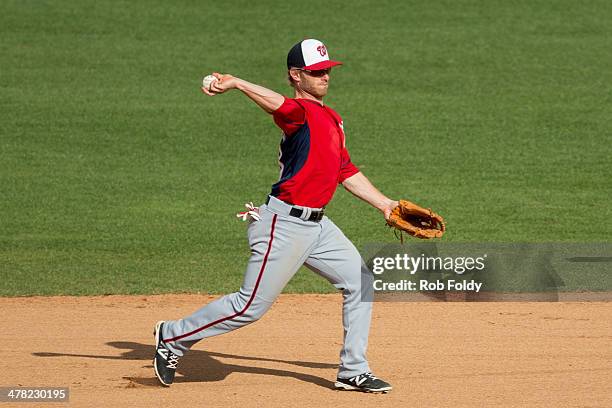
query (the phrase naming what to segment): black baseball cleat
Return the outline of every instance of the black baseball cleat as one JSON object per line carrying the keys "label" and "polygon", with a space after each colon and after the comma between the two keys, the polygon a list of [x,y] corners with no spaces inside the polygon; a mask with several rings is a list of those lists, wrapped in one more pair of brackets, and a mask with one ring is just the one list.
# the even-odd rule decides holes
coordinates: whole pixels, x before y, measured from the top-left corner
{"label": "black baseball cleat", "polygon": [[346,379],[338,378],[334,384],[336,389],[347,390],[354,390],[373,393],[386,393],[391,391],[392,387],[390,384],[378,378],[369,372],[368,372]]}
{"label": "black baseball cleat", "polygon": [[156,346],[155,356],[153,362],[156,376],[162,385],[169,386],[173,383],[178,362],[179,357],[168,349],[162,339],[162,328],[165,321],[159,321],[156,325],[154,331]]}

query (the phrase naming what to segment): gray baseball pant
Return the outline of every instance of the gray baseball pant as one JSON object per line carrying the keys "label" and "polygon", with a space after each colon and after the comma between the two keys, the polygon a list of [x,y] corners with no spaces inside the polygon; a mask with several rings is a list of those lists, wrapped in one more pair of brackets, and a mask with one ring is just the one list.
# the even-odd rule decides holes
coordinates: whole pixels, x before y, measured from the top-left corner
{"label": "gray baseball pant", "polygon": [[[183,319],[165,322],[163,329],[162,338],[172,352],[181,356],[201,339],[225,333],[240,328],[261,318],[302,264],[330,281],[337,288],[343,290],[343,312],[344,342],[340,355],[339,378],[348,378],[370,371],[366,357],[372,305],[372,275],[355,247],[332,221],[325,216],[320,222],[308,221],[289,215],[291,206],[271,196],[269,203],[259,207],[260,220],[251,222],[248,227],[248,238],[251,249],[251,254],[240,290],[215,300]],[[311,211],[307,211],[302,218],[307,218]]]}

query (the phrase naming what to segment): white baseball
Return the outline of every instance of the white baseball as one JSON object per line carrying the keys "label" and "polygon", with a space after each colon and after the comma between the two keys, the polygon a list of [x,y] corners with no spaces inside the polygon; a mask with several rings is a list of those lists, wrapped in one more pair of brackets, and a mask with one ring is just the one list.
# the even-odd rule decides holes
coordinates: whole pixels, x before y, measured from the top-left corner
{"label": "white baseball", "polygon": [[208,90],[212,89],[210,87],[214,81],[217,81],[217,79],[215,76],[211,75],[208,75],[204,77],[202,83],[203,87],[207,90]]}

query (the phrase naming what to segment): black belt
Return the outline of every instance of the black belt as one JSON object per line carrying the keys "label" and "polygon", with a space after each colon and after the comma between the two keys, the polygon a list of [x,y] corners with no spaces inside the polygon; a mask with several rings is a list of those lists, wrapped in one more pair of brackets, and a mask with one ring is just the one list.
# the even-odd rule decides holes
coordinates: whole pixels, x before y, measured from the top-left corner
{"label": "black belt", "polygon": [[[319,210],[311,210],[311,213],[307,221],[320,222],[324,215],[324,209]],[[292,206],[291,211],[290,209],[289,215],[302,219],[302,216],[307,209],[302,209]],[[268,196],[266,202],[267,205],[270,200],[270,196]],[[287,203],[285,204],[292,205]]]}

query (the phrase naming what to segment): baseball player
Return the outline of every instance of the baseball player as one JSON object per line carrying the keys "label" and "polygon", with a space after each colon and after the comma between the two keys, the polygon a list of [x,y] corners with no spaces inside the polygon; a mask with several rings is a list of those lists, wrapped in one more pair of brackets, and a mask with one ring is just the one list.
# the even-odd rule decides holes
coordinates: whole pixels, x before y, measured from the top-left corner
{"label": "baseball player", "polygon": [[342,119],[335,111],[324,104],[323,99],[328,91],[331,69],[342,63],[330,60],[325,44],[315,39],[307,39],[293,46],[287,56],[288,79],[294,90],[293,99],[228,74],[213,74],[216,80],[201,89],[206,95],[215,96],[237,88],[268,113],[283,133],[280,145],[280,176],[263,205],[252,209],[248,237],[251,253],[240,290],[217,299],[188,316],[178,320],[157,322],[154,332],[156,346],[154,365],[156,376],[163,385],[168,386],[173,382],[179,359],[196,343],[204,338],[229,332],[258,320],[271,306],[284,287],[302,265],[323,276],[343,293],[343,315],[344,339],[335,388],[371,392],[389,392],[391,385],[372,374],[366,357],[372,305],[372,276],[355,247],[324,213],[339,183],[350,192],[379,210],[387,220],[398,203],[379,192],[351,161],[346,146]]}

